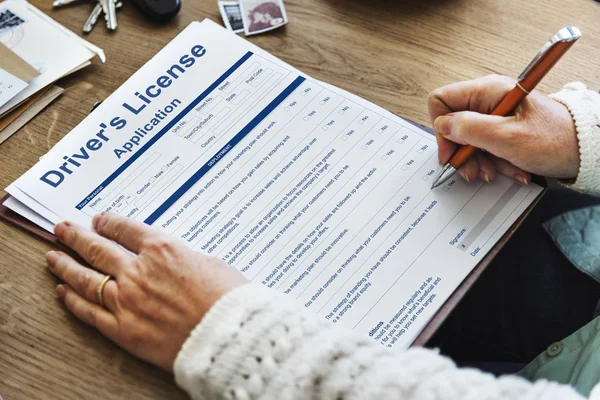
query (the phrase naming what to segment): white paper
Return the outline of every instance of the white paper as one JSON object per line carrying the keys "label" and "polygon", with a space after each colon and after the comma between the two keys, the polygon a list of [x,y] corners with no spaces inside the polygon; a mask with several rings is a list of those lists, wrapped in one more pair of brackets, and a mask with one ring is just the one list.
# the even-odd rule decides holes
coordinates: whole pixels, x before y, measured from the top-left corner
{"label": "white paper", "polygon": [[[100,211],[111,211],[151,224],[186,241],[194,250],[216,255],[241,270],[249,279],[285,293],[324,318],[356,330],[388,346],[407,347],[465,277],[542,190],[535,184],[524,186],[500,176],[494,184],[468,183],[457,177],[434,191],[429,190],[438,168],[436,142],[431,135],[368,101],[310,78],[210,21],[193,23],[121,87],[6,191],[51,221],[60,218],[91,226],[91,218]],[[191,62],[173,78],[167,71]]]}
{"label": "white paper", "polygon": [[29,85],[25,82],[6,71],[0,68],[0,107],[5,104],[13,98],[24,89]]}
{"label": "white paper", "polygon": [[0,107],[0,116],[49,84],[64,76],[69,72],[77,69],[98,54],[101,58],[105,57],[100,49],[88,43],[57,23],[23,0],[7,0],[0,4],[0,9],[10,10],[26,21],[12,30],[0,34],[0,41],[22,58],[26,60],[33,60],[35,65],[42,73],[30,81],[28,87],[6,104]]}
{"label": "white paper", "polygon": [[47,220],[40,215],[29,208],[24,204],[19,201],[14,197],[9,197],[3,204],[3,205],[24,217],[51,233],[53,233],[53,228],[55,224]]}
{"label": "white paper", "polygon": [[59,216],[58,216],[34,199],[27,194],[23,192],[14,185],[10,185],[6,190],[14,197],[18,199],[20,203],[27,207],[32,211],[36,213],[43,218],[55,224],[65,220]]}

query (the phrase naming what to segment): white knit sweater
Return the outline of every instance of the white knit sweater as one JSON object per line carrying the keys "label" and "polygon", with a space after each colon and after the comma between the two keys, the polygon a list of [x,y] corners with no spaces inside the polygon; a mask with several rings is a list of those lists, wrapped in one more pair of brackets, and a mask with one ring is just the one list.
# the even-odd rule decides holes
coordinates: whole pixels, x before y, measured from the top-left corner
{"label": "white knit sweater", "polygon": [[[313,314],[299,305],[291,302],[284,296],[259,285],[248,284],[229,293],[214,305],[183,346],[175,362],[175,375],[177,383],[189,393],[193,399],[237,399],[241,400],[300,399],[405,399],[418,400],[467,399],[479,400],[486,399],[583,399],[571,387],[540,380],[534,384],[517,377],[496,377],[476,370],[457,368],[452,361],[435,351],[418,348],[402,351],[386,349],[371,339],[341,328]],[[600,195],[600,95],[587,90],[583,84],[568,84],[564,90],[551,96],[568,107],[576,123],[581,151],[581,168],[573,189]],[[590,398],[600,398],[599,388],[593,392]]]}

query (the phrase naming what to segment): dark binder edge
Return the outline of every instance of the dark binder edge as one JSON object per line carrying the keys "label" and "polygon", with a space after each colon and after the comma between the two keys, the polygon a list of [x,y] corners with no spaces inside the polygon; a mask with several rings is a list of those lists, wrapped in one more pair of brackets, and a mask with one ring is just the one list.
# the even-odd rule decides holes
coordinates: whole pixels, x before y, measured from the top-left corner
{"label": "dark binder edge", "polygon": [[[438,311],[410,347],[425,346],[435,333],[486,269],[490,263],[508,241],[545,193],[547,189],[547,182],[542,177],[534,177],[533,181],[543,187],[544,189],[533,202],[509,229],[455,290]],[[3,220],[32,234],[62,247],[59,241],[54,235],[6,207],[2,204],[11,196],[7,193],[0,201],[0,220]],[[409,120],[403,119],[421,129],[433,134],[431,129]]]}
{"label": "dark binder edge", "polygon": [[17,213],[4,206],[4,202],[12,195],[7,194],[0,199],[0,219],[8,222],[13,225],[50,242],[55,244],[59,244],[59,242],[55,235],[49,232]]}
{"label": "dark binder edge", "polygon": [[[438,310],[413,343],[411,347],[425,346],[438,330],[467,293],[487,268],[491,262],[506,244],[512,236],[545,194],[548,186],[546,181],[543,177],[537,176],[533,176],[533,182],[543,187],[542,191],[530,205],[519,217],[507,231],[477,265],[467,276]],[[435,136],[435,132],[432,129],[402,117],[401,118],[407,122]]]}
{"label": "dark binder edge", "polygon": [[410,347],[425,346],[471,288],[487,268],[491,262],[506,244],[547,191],[547,183],[544,178],[535,176],[533,182],[543,187],[543,190],[508,230],[478,264],[467,276],[443,305],[436,313],[432,319],[426,326]]}

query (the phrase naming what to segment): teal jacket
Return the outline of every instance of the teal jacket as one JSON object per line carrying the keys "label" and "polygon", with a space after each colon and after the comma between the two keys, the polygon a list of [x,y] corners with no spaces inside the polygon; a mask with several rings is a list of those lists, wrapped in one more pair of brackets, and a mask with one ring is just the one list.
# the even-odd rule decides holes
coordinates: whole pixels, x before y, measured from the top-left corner
{"label": "teal jacket", "polygon": [[[548,348],[518,374],[531,381],[545,379],[571,385],[584,396],[589,396],[591,391],[600,381],[600,317],[597,317],[585,326],[562,341],[549,344]],[[544,227],[559,248],[572,263],[576,267],[600,283],[600,205],[569,212],[559,216],[545,223]]]}

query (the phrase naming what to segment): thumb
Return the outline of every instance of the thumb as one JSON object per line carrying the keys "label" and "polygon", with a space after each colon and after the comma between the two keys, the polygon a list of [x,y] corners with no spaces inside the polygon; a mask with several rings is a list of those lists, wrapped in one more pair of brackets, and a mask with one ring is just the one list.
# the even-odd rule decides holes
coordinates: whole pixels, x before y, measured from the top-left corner
{"label": "thumb", "polygon": [[483,149],[499,157],[506,158],[507,154],[513,146],[511,142],[515,135],[513,133],[517,131],[517,123],[514,117],[509,117],[495,116],[468,111],[453,113],[438,117],[434,122],[434,128],[436,132],[446,139],[456,143],[464,145],[468,144],[478,148]]}

